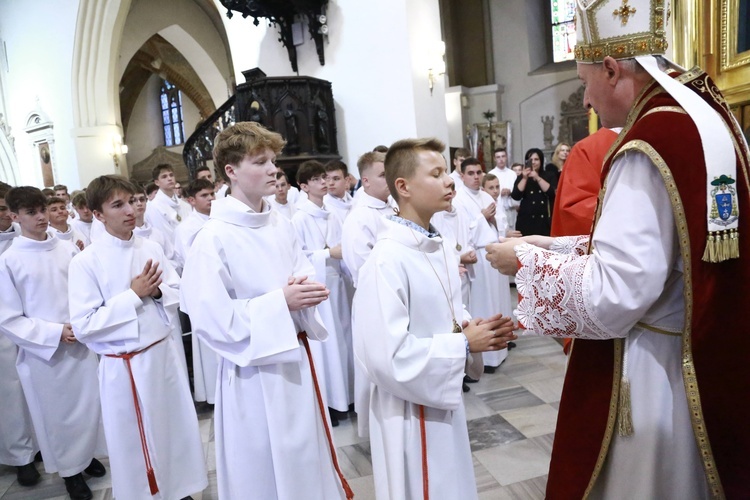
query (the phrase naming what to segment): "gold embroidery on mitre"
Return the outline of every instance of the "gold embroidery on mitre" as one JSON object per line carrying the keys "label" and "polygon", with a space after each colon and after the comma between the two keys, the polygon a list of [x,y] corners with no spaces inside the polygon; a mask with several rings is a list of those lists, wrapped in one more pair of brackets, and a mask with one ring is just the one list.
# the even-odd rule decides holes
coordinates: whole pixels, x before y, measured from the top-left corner
{"label": "gold embroidery on mitre", "polygon": [[636,9],[628,5],[628,0],[623,0],[623,5],[619,8],[614,10],[613,16],[620,17],[621,21],[621,25],[623,26],[627,25],[630,16],[636,14]]}

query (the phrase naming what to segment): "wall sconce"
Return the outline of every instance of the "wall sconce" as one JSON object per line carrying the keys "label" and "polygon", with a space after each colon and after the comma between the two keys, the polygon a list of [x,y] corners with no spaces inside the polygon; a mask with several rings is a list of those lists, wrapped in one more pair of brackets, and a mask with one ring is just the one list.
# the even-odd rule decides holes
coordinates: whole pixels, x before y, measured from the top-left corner
{"label": "wall sconce", "polygon": [[428,70],[428,84],[431,96],[432,96],[434,87],[437,77],[445,74],[446,70],[446,66],[444,57],[445,55],[445,43],[440,40],[433,48],[433,52],[430,58],[432,65]]}
{"label": "wall sconce", "polygon": [[114,165],[116,169],[119,169],[119,164],[120,156],[128,153],[128,146],[122,143],[122,136],[116,135],[112,135],[112,146],[111,153]]}

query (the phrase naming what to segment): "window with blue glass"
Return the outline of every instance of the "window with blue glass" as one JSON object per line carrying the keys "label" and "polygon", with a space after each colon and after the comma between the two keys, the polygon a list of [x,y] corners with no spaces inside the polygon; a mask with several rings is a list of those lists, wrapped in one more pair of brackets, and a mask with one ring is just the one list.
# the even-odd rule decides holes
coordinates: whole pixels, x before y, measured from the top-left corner
{"label": "window with blue glass", "polygon": [[177,87],[164,79],[160,93],[160,98],[165,146],[172,146],[182,144],[185,140],[182,111],[182,106],[181,93]]}

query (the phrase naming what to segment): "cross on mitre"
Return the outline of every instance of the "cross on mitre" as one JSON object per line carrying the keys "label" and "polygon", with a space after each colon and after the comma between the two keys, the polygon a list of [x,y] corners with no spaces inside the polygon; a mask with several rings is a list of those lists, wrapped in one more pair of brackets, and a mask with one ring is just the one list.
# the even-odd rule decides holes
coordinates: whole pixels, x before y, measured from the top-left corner
{"label": "cross on mitre", "polygon": [[623,0],[623,3],[621,7],[613,11],[613,16],[619,16],[621,19],[621,25],[624,26],[626,25],[628,21],[630,16],[636,13],[636,9],[628,5],[628,0]]}

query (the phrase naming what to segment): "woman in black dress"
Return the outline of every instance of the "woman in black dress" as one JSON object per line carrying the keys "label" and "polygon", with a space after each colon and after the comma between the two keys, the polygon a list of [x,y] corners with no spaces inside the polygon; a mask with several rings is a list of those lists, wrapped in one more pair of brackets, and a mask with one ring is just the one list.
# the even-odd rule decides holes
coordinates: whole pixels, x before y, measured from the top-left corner
{"label": "woman in black dress", "polygon": [[541,170],[544,162],[544,154],[540,149],[532,148],[525,153],[526,164],[520,176],[516,180],[511,196],[515,200],[521,200],[516,225],[516,230],[520,231],[522,235],[541,235],[550,236],[551,219],[555,190],[550,181]]}

